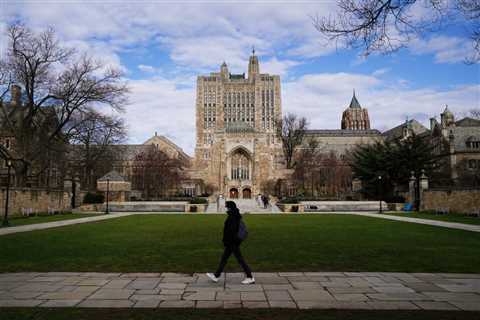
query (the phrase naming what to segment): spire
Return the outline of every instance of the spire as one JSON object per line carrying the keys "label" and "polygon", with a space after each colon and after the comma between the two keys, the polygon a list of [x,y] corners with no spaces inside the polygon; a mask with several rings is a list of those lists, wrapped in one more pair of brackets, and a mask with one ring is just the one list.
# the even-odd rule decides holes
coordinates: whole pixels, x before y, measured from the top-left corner
{"label": "spire", "polygon": [[248,77],[249,79],[253,79],[255,76],[256,75],[260,74],[258,58],[255,55],[255,49],[256,48],[252,47],[252,54],[249,59],[248,73]]}
{"label": "spire", "polygon": [[355,90],[353,90],[353,95],[349,108],[360,108],[361,110],[361,107],[357,99],[355,94]]}
{"label": "spire", "polygon": [[221,69],[220,70],[222,78],[227,79],[229,75],[229,73],[227,65],[225,61],[224,61],[221,66]]}

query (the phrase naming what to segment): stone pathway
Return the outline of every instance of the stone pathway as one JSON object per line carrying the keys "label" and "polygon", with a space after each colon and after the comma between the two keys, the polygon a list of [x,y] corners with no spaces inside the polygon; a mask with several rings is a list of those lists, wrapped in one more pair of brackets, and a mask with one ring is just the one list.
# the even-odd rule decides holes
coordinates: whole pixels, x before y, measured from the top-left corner
{"label": "stone pathway", "polygon": [[65,226],[84,223],[106,220],[120,217],[129,216],[135,213],[111,213],[109,214],[101,215],[89,217],[67,220],[34,224],[19,226],[0,228],[0,236],[15,233],[33,231]]}
{"label": "stone pathway", "polygon": [[[120,213],[111,213],[107,215],[104,215],[52,222],[26,225],[14,227],[0,228],[0,236],[15,233],[46,229],[71,225],[105,220],[133,215],[144,214],[192,214],[190,213],[168,212],[154,213],[156,212],[124,212]],[[363,212],[322,212],[312,214],[338,214],[355,215],[371,217],[392,220],[414,223],[436,226],[470,231],[475,232],[480,232],[480,225],[473,225],[458,223],[425,219],[402,217],[382,214]],[[254,213],[257,214],[271,214],[271,212],[267,212],[265,213]]]}
{"label": "stone pathway", "polygon": [[480,225],[462,224],[464,223],[449,222],[436,220],[415,218],[403,217],[383,214],[362,212],[353,212],[351,213],[343,213],[346,214],[351,214],[370,217],[379,218],[398,221],[409,222],[413,223],[429,225],[457,229],[471,231],[476,232],[480,232]]}
{"label": "stone pathway", "polygon": [[363,309],[454,310],[480,311],[480,274],[391,273],[371,272],[301,272],[255,273],[257,283],[253,285],[240,285],[243,275],[238,273],[228,273],[224,284],[224,278],[217,284],[210,282],[204,274],[146,273],[96,273],[53,272],[49,273],[0,273],[0,307],[38,307],[139,308],[287,308],[310,309]]}

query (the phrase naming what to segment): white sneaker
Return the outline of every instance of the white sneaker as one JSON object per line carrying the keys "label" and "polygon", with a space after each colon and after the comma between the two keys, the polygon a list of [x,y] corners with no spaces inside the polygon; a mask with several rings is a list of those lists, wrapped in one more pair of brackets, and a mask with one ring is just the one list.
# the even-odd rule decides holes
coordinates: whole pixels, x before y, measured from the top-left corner
{"label": "white sneaker", "polygon": [[217,283],[219,281],[219,277],[218,279],[213,273],[206,273],[207,277],[211,279],[213,282]]}
{"label": "white sneaker", "polygon": [[241,283],[245,285],[253,284],[255,283],[255,279],[253,277],[251,278],[245,278]]}

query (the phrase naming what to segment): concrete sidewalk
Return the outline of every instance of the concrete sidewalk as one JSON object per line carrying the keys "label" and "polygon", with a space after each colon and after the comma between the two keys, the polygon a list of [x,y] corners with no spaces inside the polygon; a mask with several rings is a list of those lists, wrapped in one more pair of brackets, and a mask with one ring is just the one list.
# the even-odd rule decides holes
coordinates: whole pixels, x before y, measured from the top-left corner
{"label": "concrete sidewalk", "polygon": [[480,225],[462,224],[464,223],[449,222],[429,219],[425,219],[404,217],[390,215],[384,214],[373,213],[361,212],[356,212],[351,214],[370,217],[399,221],[406,222],[421,224],[435,226],[448,228],[457,229],[475,232],[480,232]]}
{"label": "concrete sidewalk", "polygon": [[53,272],[51,273],[8,273],[0,274],[0,307],[45,307],[132,308],[287,308],[310,309],[358,309],[459,310],[480,311],[480,274],[389,273],[375,272],[298,272],[254,273],[257,283],[253,285],[241,285],[242,274],[230,273],[219,283],[211,283],[204,274],[144,273],[97,273]]}
{"label": "concrete sidewalk", "polygon": [[12,227],[0,228],[0,236],[9,234],[39,230],[47,229],[65,226],[84,223],[106,220],[120,217],[129,216],[135,213],[111,213],[109,214],[75,219],[50,222],[17,226]]}

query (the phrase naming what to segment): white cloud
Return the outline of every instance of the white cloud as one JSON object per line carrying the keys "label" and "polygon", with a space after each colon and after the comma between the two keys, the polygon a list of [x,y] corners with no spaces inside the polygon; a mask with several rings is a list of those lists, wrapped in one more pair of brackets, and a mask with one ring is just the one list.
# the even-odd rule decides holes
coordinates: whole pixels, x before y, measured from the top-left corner
{"label": "white cloud", "polygon": [[[243,36],[234,38],[222,36],[190,38],[161,38],[160,42],[170,47],[171,51],[171,57],[178,65],[188,66],[194,70],[210,69],[214,68],[217,69],[223,61],[226,61],[229,69],[238,72],[244,72],[252,46],[255,45],[258,49],[261,40],[253,37]],[[262,50],[269,47],[267,43],[262,43]],[[259,55],[262,51],[257,50]]]}
{"label": "white cloud", "polygon": [[470,56],[473,52],[473,47],[471,41],[463,38],[444,36],[437,36],[427,40],[418,40],[413,41],[410,50],[416,54],[433,54],[435,58],[435,63],[451,63],[464,62],[466,57]]}
{"label": "white cloud", "polygon": [[272,58],[264,62],[260,61],[260,72],[263,73],[268,73],[282,76],[286,75],[287,72],[289,68],[293,67],[300,64],[300,62],[291,60],[279,60],[275,57]]}
{"label": "white cloud", "polygon": [[153,67],[154,66],[140,64],[140,65],[137,66],[140,71],[147,73],[155,73],[159,70],[157,68]]}
{"label": "white cloud", "polygon": [[160,134],[166,136],[191,154],[195,144],[195,91],[192,87],[186,88],[180,88],[176,79],[169,80],[158,77],[147,80],[131,80],[129,83],[131,89],[130,104],[126,109],[125,117],[127,121],[131,143],[142,143],[152,136],[156,131]]}
{"label": "white cloud", "polygon": [[323,56],[328,55],[335,52],[343,47],[337,43],[327,40],[319,36],[313,38],[302,44],[287,51],[287,55],[294,56],[298,56],[307,58],[311,58]]}
{"label": "white cloud", "polygon": [[283,85],[284,90],[282,99],[284,112],[293,112],[306,117],[311,123],[311,128],[318,129],[324,128],[339,129],[342,112],[349,105],[353,89],[357,90],[356,95],[362,107],[368,109],[372,127],[381,130],[394,127],[404,121],[406,117],[415,118],[428,126],[428,119],[433,116],[437,116],[443,109],[446,103],[457,113],[465,112],[475,107],[480,107],[480,85],[467,85],[459,87],[454,87],[442,90],[430,88],[412,89],[405,86],[398,86],[396,82],[389,84],[374,76],[346,73],[337,73],[335,74],[316,74],[304,76],[295,81],[288,82]]}
{"label": "white cloud", "polygon": [[390,68],[383,68],[375,70],[372,74],[372,76],[377,77],[378,77],[387,73],[390,71]]}

